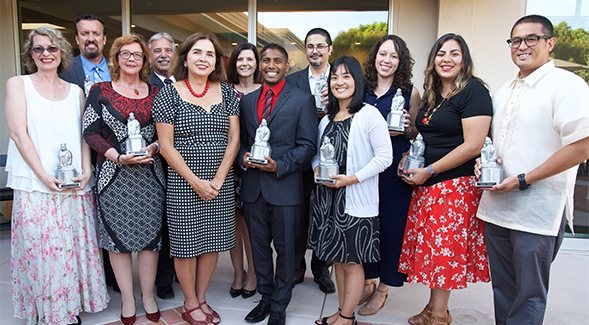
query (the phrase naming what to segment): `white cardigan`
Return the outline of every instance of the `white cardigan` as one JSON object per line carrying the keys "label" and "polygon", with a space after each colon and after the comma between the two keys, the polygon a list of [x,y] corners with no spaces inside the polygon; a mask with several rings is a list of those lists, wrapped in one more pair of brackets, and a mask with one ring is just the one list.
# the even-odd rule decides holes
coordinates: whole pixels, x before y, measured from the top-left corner
{"label": "white cardigan", "polygon": [[[373,106],[365,104],[363,108],[355,114],[350,128],[347,151],[346,170],[346,175],[355,175],[360,182],[346,187],[346,202],[345,213],[355,217],[370,217],[377,216],[379,212],[378,174],[384,171],[392,162],[392,146],[387,125],[380,112]],[[319,124],[318,141],[318,150],[322,142],[323,133],[330,120],[326,114]],[[312,159],[313,170],[320,163],[320,150]]]}

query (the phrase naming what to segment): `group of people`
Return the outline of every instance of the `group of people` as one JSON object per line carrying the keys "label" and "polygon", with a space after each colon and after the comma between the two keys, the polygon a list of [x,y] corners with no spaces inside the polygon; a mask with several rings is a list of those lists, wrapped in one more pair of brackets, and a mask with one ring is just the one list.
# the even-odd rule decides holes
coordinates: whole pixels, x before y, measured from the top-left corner
{"label": "group of people", "polygon": [[[8,185],[14,189],[12,228],[12,294],[16,317],[26,319],[28,324],[80,324],[78,313],[102,311],[108,304],[107,284],[122,293],[121,322],[126,325],[136,322],[131,253],[137,252],[142,303],[148,319],[156,323],[161,318],[152,287],[161,299],[173,298],[172,280],[177,277],[184,295],[182,318],[191,325],[218,325],[222,318],[205,300],[220,252],[229,250],[235,271],[230,297],[261,295],[259,303],[244,319],[249,322],[261,322],[268,316],[268,325],[284,325],[293,287],[304,281],[306,249],[313,249],[311,267],[314,279],[324,293],[339,292],[339,310],[314,322],[319,325],[356,325],[355,314],[373,315],[385,306],[389,286],[398,287],[409,281],[429,286],[431,296],[422,311],[407,319],[411,325],[447,325],[453,323],[448,304],[451,290],[466,288],[468,282],[493,282],[496,324],[542,324],[551,265],[562,240],[566,214],[571,220],[574,168],[589,156],[589,87],[582,79],[555,67],[549,55],[556,42],[550,20],[533,14],[515,22],[508,43],[519,74],[491,96],[484,82],[475,76],[473,60],[463,37],[449,33],[439,37],[429,53],[422,96],[411,80],[414,61],[403,38],[387,34],[374,45],[363,67],[354,57],[342,56],[329,63],[333,43],[327,30],[314,27],[304,39],[309,67],[286,77],[290,64],[287,50],[272,42],[259,51],[253,44],[238,44],[225,67],[222,48],[213,34],[191,34],[176,49],[171,35],[159,32],[146,41],[135,33],[115,39],[107,61],[101,54],[107,38],[101,20],[92,14],[76,18],[76,39],[81,55],[72,59],[70,45],[59,31],[44,26],[32,31],[24,47],[24,63],[30,74],[11,78],[7,84],[6,114],[11,139],[8,152]],[[493,138],[506,179],[486,191],[474,186],[482,170],[478,158],[488,135]],[[66,190],[55,174],[60,165],[58,153],[63,142],[70,151],[79,187]],[[411,143],[419,134],[425,144],[423,168],[404,169]],[[404,101],[402,131],[390,131],[386,119],[399,89]],[[314,181],[325,159],[320,148],[327,142],[338,169],[329,182]],[[270,154],[255,160],[252,151],[262,127]],[[131,150],[130,133],[143,139],[141,148]],[[140,125],[133,133],[127,120]],[[335,285],[328,269],[333,265]]]}

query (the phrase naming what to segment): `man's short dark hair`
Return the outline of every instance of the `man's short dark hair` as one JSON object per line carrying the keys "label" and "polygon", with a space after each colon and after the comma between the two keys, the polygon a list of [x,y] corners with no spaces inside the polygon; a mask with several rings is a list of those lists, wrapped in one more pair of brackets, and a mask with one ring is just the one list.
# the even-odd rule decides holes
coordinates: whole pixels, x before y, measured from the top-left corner
{"label": "man's short dark hair", "polygon": [[78,35],[77,24],[79,22],[82,20],[95,20],[99,21],[102,25],[103,29],[103,35],[106,35],[106,32],[103,21],[97,16],[93,14],[89,13],[84,13],[86,14],[82,14],[76,17],[75,22],[75,34]]}
{"label": "man's short dark hair", "polygon": [[544,35],[550,37],[554,37],[554,32],[553,25],[549,19],[543,16],[539,15],[529,15],[523,17],[516,21],[511,30],[510,37],[513,36],[513,32],[516,26],[520,24],[527,23],[537,23],[542,24],[542,31]]}
{"label": "man's short dark hair", "polygon": [[332,40],[330,35],[327,30],[318,27],[310,30],[307,34],[305,38],[305,46],[307,43],[307,38],[312,35],[316,35],[316,34],[324,36],[329,47],[330,46],[332,45]]}
{"label": "man's short dark hair", "polygon": [[263,57],[264,53],[269,49],[277,50],[281,52],[285,57],[285,60],[288,61],[289,57],[287,52],[285,49],[285,48],[278,44],[274,43],[270,43],[266,45],[263,48],[260,53],[260,57]]}

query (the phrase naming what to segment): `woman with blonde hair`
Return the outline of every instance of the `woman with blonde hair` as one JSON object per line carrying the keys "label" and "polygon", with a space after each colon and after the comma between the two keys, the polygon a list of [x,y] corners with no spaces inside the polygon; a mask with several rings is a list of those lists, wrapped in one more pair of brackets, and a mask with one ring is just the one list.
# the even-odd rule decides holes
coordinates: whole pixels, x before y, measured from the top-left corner
{"label": "woman with blonde hair", "polygon": [[[27,324],[81,324],[78,314],[83,311],[98,312],[106,308],[109,298],[104,280],[104,273],[95,228],[95,207],[92,189],[90,149],[82,137],[82,115],[85,99],[84,93],[77,85],[68,83],[58,77],[58,73],[65,71],[69,68],[71,57],[71,46],[59,31],[45,26],[32,30],[24,46],[23,54],[25,66],[31,74],[9,78],[7,82],[5,113],[10,137],[6,170],[8,174],[7,185],[13,189],[14,196],[11,231],[11,268],[12,300],[15,317],[25,319]],[[79,175],[72,180],[80,183],[78,187],[68,189],[60,187],[65,182],[56,178],[56,171],[60,165],[75,169]],[[60,148],[63,144],[69,152],[64,150],[64,161],[59,160]]]}
{"label": "woman with blonde hair", "polygon": [[[136,318],[135,299],[133,294],[132,253],[137,252],[137,260],[143,306],[148,319],[156,323],[160,317],[160,312],[154,298],[153,290],[162,235],[161,231],[164,197],[165,180],[160,158],[158,154],[159,146],[155,131],[155,124],[151,116],[151,111],[158,88],[148,84],[148,61],[150,52],[143,38],[136,33],[116,38],[110,50],[110,67],[112,82],[103,82],[95,84],[90,90],[84,114],[84,136],[89,145],[97,152],[96,165],[97,184],[96,188],[99,222],[100,246],[109,251],[110,261],[122,295],[121,322],[126,325],[134,324]],[[144,154],[128,153],[127,142],[128,137],[134,134],[138,135],[145,141]]]}
{"label": "woman with blonde hair", "polygon": [[489,282],[489,274],[482,222],[475,217],[482,191],[476,188],[473,167],[489,131],[493,111],[489,92],[481,80],[473,75],[473,64],[467,44],[461,36],[454,34],[445,34],[437,40],[430,52],[425,73],[424,92],[416,124],[425,144],[425,167],[401,171],[406,158],[402,159],[398,167],[400,175],[405,182],[414,186],[407,221],[399,268],[400,272],[408,274],[408,282],[426,284],[431,289],[429,302],[421,313],[409,318],[409,324],[424,324],[449,325],[452,321],[448,306],[451,290],[465,288],[468,282]]}
{"label": "woman with blonde hair", "polygon": [[216,266],[219,252],[229,250],[235,246],[235,199],[232,166],[239,148],[239,104],[235,93],[226,83],[222,49],[214,35],[205,33],[197,33],[190,36],[180,45],[172,62],[172,70],[177,82],[161,91],[154,104],[153,114],[161,144],[162,154],[168,163],[168,190],[166,195],[171,254],[174,258],[176,272],[185,298],[181,317],[191,325],[207,325],[220,323],[220,316],[206,303],[206,292]]}

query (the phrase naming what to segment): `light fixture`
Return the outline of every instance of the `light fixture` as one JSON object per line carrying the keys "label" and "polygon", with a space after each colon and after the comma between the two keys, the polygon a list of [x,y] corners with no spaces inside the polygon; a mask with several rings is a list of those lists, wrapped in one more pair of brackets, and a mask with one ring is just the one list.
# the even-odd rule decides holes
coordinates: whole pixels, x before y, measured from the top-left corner
{"label": "light fixture", "polygon": [[236,42],[232,42],[232,46],[236,46],[239,44]]}
{"label": "light fixture", "polygon": [[355,42],[355,45],[361,45],[361,42]]}
{"label": "light fixture", "polygon": [[131,28],[135,28],[137,26],[135,24],[131,24]]}
{"label": "light fixture", "polygon": [[22,23],[22,30],[33,30],[40,27],[49,27],[55,29],[65,29],[65,27],[60,26],[48,23]]}

